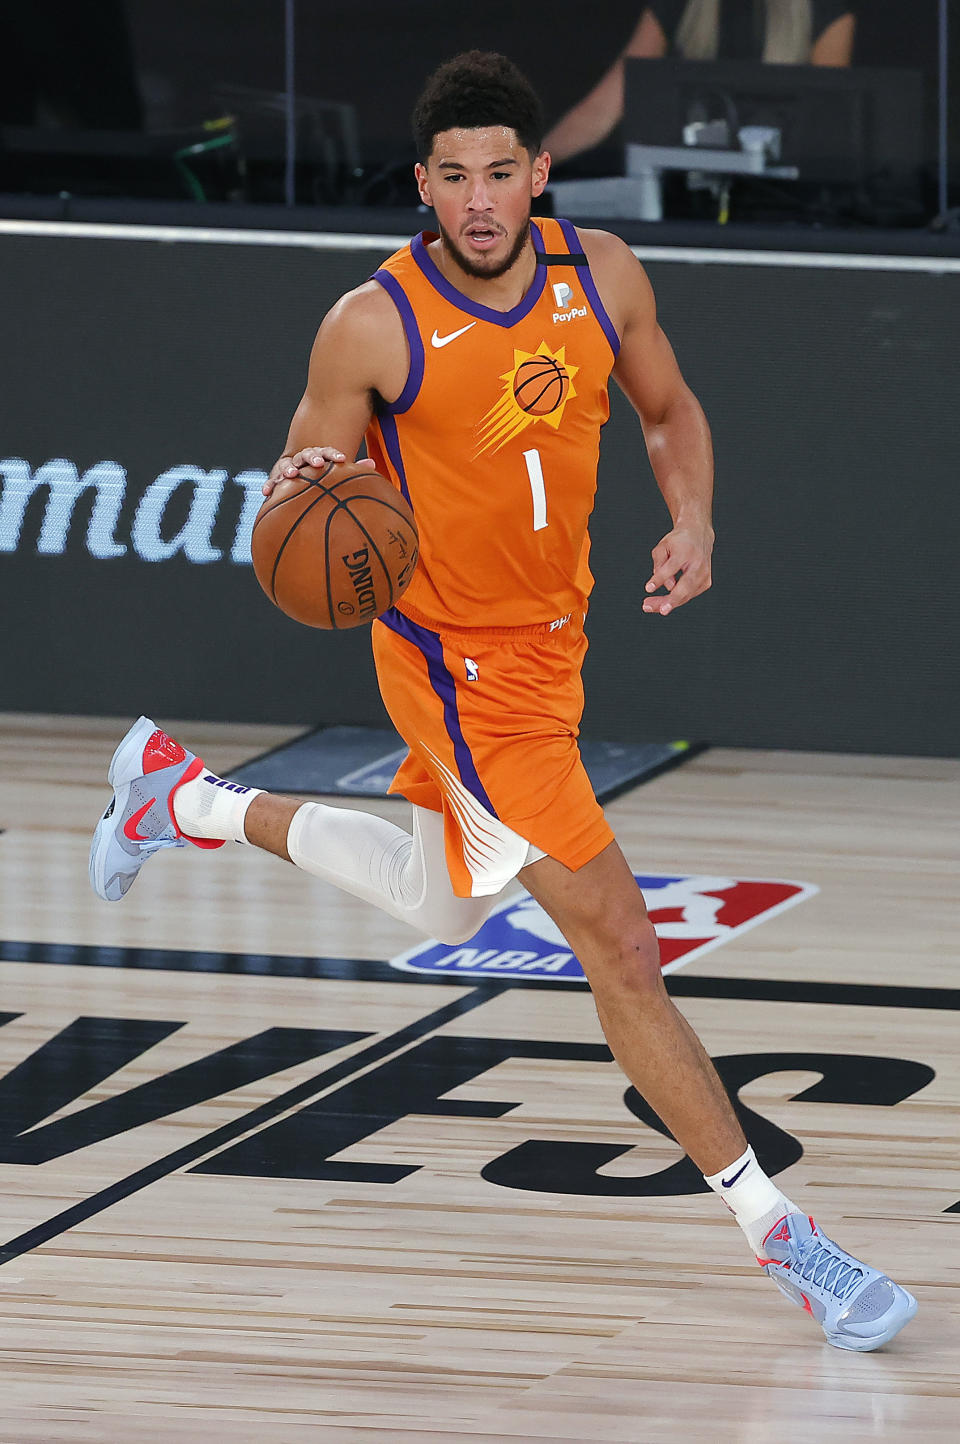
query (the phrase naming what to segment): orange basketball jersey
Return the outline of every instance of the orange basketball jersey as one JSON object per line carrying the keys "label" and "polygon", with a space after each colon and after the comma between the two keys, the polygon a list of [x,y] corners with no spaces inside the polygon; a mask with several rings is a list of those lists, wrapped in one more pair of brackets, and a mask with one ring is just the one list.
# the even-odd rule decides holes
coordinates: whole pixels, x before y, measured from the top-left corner
{"label": "orange basketball jersey", "polygon": [[365,437],[369,454],[411,502],[420,536],[420,563],[398,609],[418,622],[439,627],[506,629],[553,621],[585,610],[590,587],[588,520],[594,503],[600,430],[609,415],[608,380],[620,342],[602,304],[574,228],[569,221],[540,219],[530,226],[538,261],[533,284],[516,307],[503,313],[466,298],[445,279],[426,249],[432,235],[425,232],[387,260],[374,276],[395,302],[406,333],[410,360],[406,385],[396,402],[379,406]]}

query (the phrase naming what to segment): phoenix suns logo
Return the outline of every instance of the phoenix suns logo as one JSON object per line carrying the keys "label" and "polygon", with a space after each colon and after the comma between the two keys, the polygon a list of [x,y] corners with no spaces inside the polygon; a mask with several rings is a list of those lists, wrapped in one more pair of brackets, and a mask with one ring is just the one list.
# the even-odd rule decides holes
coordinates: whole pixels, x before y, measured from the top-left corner
{"label": "phoenix suns logo", "polygon": [[577,394],[573,381],[580,368],[566,361],[564,345],[554,351],[543,341],[534,353],[515,348],[513,367],[498,378],[503,384],[501,395],[479,423],[477,457],[487,451],[495,452],[535,423],[544,422],[555,430],[560,426],[567,403]]}

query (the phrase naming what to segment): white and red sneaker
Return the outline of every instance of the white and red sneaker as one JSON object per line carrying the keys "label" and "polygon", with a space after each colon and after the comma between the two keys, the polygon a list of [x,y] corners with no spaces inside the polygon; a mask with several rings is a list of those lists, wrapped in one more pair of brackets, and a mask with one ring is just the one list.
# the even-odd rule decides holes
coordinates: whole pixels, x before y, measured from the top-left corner
{"label": "white and red sneaker", "polygon": [[787,1297],[811,1314],[822,1327],[828,1343],[839,1348],[856,1351],[871,1351],[890,1341],[915,1315],[918,1303],[910,1293],[884,1275],[850,1255],[820,1232],[812,1217],[795,1211],[781,1218],[766,1234],[759,1263]]}
{"label": "white and red sneaker", "polygon": [[223,846],[221,840],[187,837],[178,826],[173,811],[173,794],[181,784],[194,778],[203,770],[203,762],[143,716],[126,734],[113,756],[107,776],[115,794],[96,828],[90,852],[89,873],[92,889],[106,901],[119,901],[131,886],[147,858],[162,848],[185,846],[188,842],[205,849]]}

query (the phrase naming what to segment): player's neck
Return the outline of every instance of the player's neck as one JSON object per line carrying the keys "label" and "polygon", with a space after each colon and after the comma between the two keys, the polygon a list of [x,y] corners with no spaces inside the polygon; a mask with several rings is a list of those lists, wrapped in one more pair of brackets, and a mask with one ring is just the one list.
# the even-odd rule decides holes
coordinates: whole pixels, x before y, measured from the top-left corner
{"label": "player's neck", "polygon": [[429,247],[435,263],[446,281],[470,301],[483,305],[495,311],[508,312],[520,303],[532,284],[536,273],[537,257],[532,238],[528,235],[525,245],[509,270],[496,277],[475,276],[464,270],[442,239],[438,238]]}

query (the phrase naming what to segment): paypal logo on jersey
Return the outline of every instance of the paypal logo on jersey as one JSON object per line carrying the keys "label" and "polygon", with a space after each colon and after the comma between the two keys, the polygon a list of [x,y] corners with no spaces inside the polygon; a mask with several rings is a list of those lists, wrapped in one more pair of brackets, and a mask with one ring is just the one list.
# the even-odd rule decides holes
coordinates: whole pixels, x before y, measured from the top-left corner
{"label": "paypal logo on jersey", "polygon": [[574,293],[572,287],[566,282],[552,283],[552,288],[557,309],[553,315],[553,322],[565,322],[580,317],[584,317],[588,314],[586,306],[580,307],[571,306]]}
{"label": "paypal logo on jersey", "polygon": [[[663,972],[669,972],[818,892],[811,884],[768,880],[747,880],[713,876],[635,875],[658,935]],[[390,960],[392,966],[401,970],[462,976],[516,977],[522,980],[584,981],[583,970],[556,925],[529,894],[522,890],[498,904],[468,945],[452,945],[428,941]]]}

